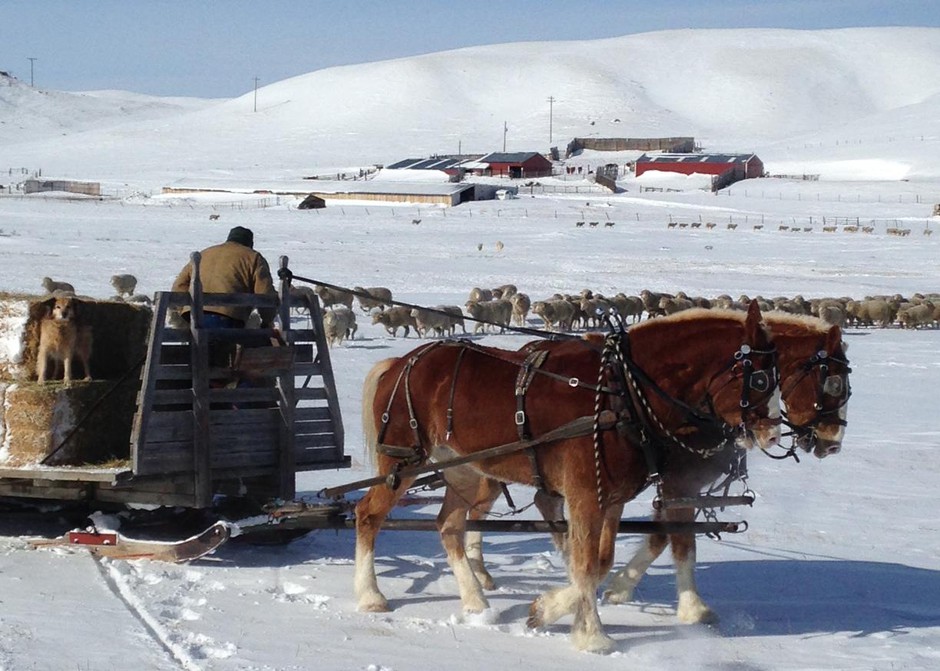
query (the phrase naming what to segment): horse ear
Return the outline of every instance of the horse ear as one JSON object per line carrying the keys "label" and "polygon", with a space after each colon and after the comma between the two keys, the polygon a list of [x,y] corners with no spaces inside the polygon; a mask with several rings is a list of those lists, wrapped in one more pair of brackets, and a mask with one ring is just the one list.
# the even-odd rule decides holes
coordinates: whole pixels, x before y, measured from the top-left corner
{"label": "horse ear", "polygon": [[747,341],[753,343],[760,342],[761,333],[763,328],[762,320],[762,316],[757,299],[752,299],[749,303],[745,325],[746,329]]}
{"label": "horse ear", "polygon": [[832,325],[827,332],[825,350],[830,353],[838,352],[840,348],[844,351],[847,347],[842,341],[842,336],[840,327],[837,325]]}

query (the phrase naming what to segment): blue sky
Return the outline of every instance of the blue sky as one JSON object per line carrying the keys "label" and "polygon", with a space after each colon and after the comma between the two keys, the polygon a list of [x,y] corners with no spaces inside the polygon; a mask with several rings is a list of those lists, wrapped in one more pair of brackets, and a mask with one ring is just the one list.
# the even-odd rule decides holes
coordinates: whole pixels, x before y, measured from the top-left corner
{"label": "blue sky", "polygon": [[0,68],[39,88],[73,91],[117,89],[167,96],[232,97],[251,91],[257,76],[261,85],[331,66],[403,57],[469,46],[524,41],[586,40],[667,29],[760,27],[765,28],[820,29],[865,26],[940,26],[940,0],[567,0],[563,3],[552,0],[337,0],[192,0],[184,1],[161,0],[0,0]]}

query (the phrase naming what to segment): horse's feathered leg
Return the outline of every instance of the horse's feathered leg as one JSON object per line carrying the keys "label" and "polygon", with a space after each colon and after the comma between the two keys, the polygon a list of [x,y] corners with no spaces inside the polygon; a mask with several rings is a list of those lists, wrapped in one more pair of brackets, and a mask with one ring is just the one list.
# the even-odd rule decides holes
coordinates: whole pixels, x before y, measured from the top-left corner
{"label": "horse's feathered leg", "polygon": [[[356,507],[356,538],[354,588],[359,610],[367,612],[385,612],[390,610],[387,600],[378,588],[375,570],[375,541],[382,524],[403,493],[414,482],[414,478],[403,478],[399,486],[393,490],[383,484],[372,486]],[[380,473],[388,473],[391,469],[392,459],[380,459]]]}
{"label": "horse's feathered leg", "polygon": [[[628,564],[611,576],[609,585],[604,595],[607,602],[615,604],[624,604],[632,601],[635,588],[652,564],[663,552],[668,544],[667,534],[659,534],[650,534],[631,559]],[[657,510],[654,515],[654,520],[661,521],[663,516]]]}
{"label": "horse's feathered leg", "polygon": [[[495,589],[496,585],[494,580],[485,566],[482,549],[482,531],[467,531],[465,537],[465,548],[467,559],[473,572],[483,589],[490,590]],[[485,518],[501,491],[500,483],[494,479],[484,477],[480,479],[480,484],[477,493],[477,503],[469,510],[468,519],[473,520],[481,520]]]}
{"label": "horse's feathered leg", "polygon": [[[677,609],[677,616],[680,622],[688,624],[717,622],[718,618],[717,614],[709,608],[698,593],[694,575],[696,560],[696,539],[694,534],[674,534],[669,537],[676,570],[676,583],[678,600]],[[694,510],[686,508],[667,512],[667,518],[671,521],[692,522],[695,516]]]}
{"label": "horse's feathered leg", "polygon": [[607,511],[601,511],[592,495],[576,500],[569,498],[570,516],[567,540],[569,550],[568,565],[570,585],[544,593],[532,603],[527,624],[531,627],[543,626],[556,621],[565,614],[574,613],[574,621],[571,629],[572,641],[577,649],[592,652],[608,652],[615,643],[604,633],[597,608],[596,590],[602,576],[599,550]]}
{"label": "horse's feathered leg", "polygon": [[449,564],[457,581],[464,612],[471,613],[479,613],[490,607],[470,560],[465,547],[466,523],[468,512],[472,507],[481,488],[481,480],[485,479],[468,470],[461,470],[458,475],[455,469],[451,469],[442,507],[437,518],[442,544],[447,554]]}

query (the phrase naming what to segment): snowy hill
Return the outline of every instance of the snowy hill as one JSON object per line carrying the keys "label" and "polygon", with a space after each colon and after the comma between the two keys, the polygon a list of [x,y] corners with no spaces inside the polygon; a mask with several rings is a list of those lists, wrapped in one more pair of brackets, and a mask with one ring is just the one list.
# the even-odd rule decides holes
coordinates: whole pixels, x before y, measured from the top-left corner
{"label": "snowy hill", "polygon": [[0,72],[0,110],[5,111],[0,118],[0,145],[29,141],[34,139],[65,135],[110,126],[128,121],[138,121],[176,115],[210,106],[218,101],[190,98],[157,97],[121,91],[97,91],[77,93],[50,91],[34,88],[7,73]]}
{"label": "snowy hill", "polygon": [[[877,158],[893,163],[890,178],[940,176],[935,141],[940,135],[940,28],[875,28],[818,31],[760,30],[690,30],[649,33],[604,40],[513,44],[469,48],[410,58],[325,69],[259,88],[255,113],[253,93],[210,106],[167,100],[165,106],[179,105],[179,113],[154,119],[156,99],[103,97],[99,94],[38,94],[5,101],[5,123],[31,132],[0,134],[10,164],[41,167],[46,174],[160,183],[187,175],[231,174],[292,175],[317,167],[360,165],[428,154],[499,150],[505,121],[507,150],[548,150],[550,121],[553,144],[562,148],[574,136],[606,137],[692,135],[708,150],[757,151],[771,172],[781,160],[788,171],[820,172],[818,164],[840,163],[834,174],[846,171],[847,162]],[[98,128],[61,137],[62,119],[79,119],[73,129]],[[112,107],[95,120],[87,109],[91,102]],[[29,124],[44,118],[45,130]],[[555,99],[549,120],[549,95]],[[45,140],[24,141],[44,134]]]}

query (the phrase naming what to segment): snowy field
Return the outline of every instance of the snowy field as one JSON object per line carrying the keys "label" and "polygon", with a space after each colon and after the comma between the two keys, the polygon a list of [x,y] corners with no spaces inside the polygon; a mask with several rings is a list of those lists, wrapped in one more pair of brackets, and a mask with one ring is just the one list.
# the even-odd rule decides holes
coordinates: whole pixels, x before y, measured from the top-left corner
{"label": "snowy field", "polygon": [[[376,569],[394,612],[379,615],[357,613],[352,592],[353,533],[315,532],[282,547],[253,547],[231,542],[209,557],[185,566],[143,561],[95,560],[82,552],[31,550],[24,537],[55,528],[13,515],[0,519],[0,671],[123,668],[197,671],[275,670],[472,671],[493,667],[743,671],[937,669],[940,663],[940,524],[936,518],[940,479],[937,383],[940,378],[940,330],[848,329],[852,392],[843,452],[824,460],[778,461],[752,455],[749,484],[759,496],[753,508],[725,511],[722,519],[747,519],[747,533],[699,540],[699,588],[722,620],[715,626],[680,625],[675,618],[675,581],[668,559],[657,562],[629,605],[601,605],[601,618],[617,645],[611,656],[588,656],[571,648],[567,618],[541,631],[525,629],[531,599],[566,580],[563,561],[545,535],[490,534],[484,544],[498,589],[490,595],[492,613],[463,616],[453,578],[436,534],[389,531],[379,535]],[[800,135],[772,137],[766,125],[763,158],[771,172],[832,174],[818,182],[770,179],[741,182],[725,192],[641,192],[637,182],[625,180],[623,194],[523,194],[517,200],[468,203],[454,208],[331,203],[322,211],[299,211],[291,200],[263,209],[255,199],[144,197],[83,201],[31,197],[0,197],[0,291],[39,293],[42,276],[73,282],[79,294],[108,298],[111,274],[134,273],[144,294],[167,289],[191,251],[219,242],[235,224],[253,228],[257,248],[273,263],[285,253],[295,274],[340,285],[389,286],[398,300],[420,304],[463,304],[470,289],[513,283],[534,300],[586,288],[606,294],[683,290],[692,295],[851,296],[940,292],[940,238],[931,207],[940,200],[940,138],[933,132],[937,94],[897,111],[892,132],[915,141],[883,145],[876,131],[834,157],[819,150],[837,130],[799,115]],[[7,140],[0,157],[78,177],[83,170],[110,175],[121,188],[148,193],[167,177],[153,136],[126,127],[102,145],[103,131],[76,132],[63,140],[70,152],[57,154],[49,141]],[[376,360],[403,354],[422,341],[390,337],[360,312],[357,338],[331,350],[352,469],[300,474],[300,494],[371,475],[361,444],[359,417],[362,379]],[[200,176],[210,158],[223,173],[242,160],[225,134],[176,178]],[[853,130],[882,127],[890,110],[863,108]],[[872,178],[881,160],[905,167],[907,181]],[[527,338],[493,333],[477,341],[515,349]],[[642,538],[622,535],[617,544],[618,565],[630,557]],[[939,70],[935,47],[908,40],[911,51]],[[279,168],[244,166],[235,178],[277,177]],[[626,507],[631,518],[649,514],[650,492]],[[146,134],[142,167],[134,170],[134,133]],[[347,131],[376,130],[376,121],[351,115]],[[250,115],[241,114],[252,148],[275,136],[248,130]],[[731,38],[719,31],[695,37],[723,48]],[[437,509],[428,504],[401,513],[433,519]],[[336,140],[323,155],[338,166],[343,142]],[[230,103],[217,109],[229,129],[236,126]],[[287,95],[304,83],[289,80],[269,92]],[[871,234],[847,233],[846,222],[874,226]],[[413,75],[428,59],[407,59],[402,67]],[[903,41],[904,31],[882,29],[885,42]],[[295,177],[310,168],[296,163],[280,166]],[[886,234],[888,227],[909,228],[906,238]],[[383,150],[403,157],[408,146],[389,145]],[[360,66],[355,80],[367,80],[373,66]],[[299,141],[285,131],[282,137],[300,155]],[[714,229],[677,227],[698,222],[715,222]],[[796,91],[789,106],[806,111]],[[654,119],[668,126],[675,111]]]}

